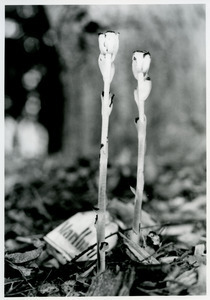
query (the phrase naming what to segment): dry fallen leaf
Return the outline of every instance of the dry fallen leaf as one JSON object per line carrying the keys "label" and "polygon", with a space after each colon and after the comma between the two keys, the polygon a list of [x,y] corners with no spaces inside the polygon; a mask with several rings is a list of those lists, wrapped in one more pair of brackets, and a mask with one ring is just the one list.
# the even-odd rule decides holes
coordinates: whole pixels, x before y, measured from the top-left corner
{"label": "dry fallen leaf", "polygon": [[[129,251],[128,254],[131,258],[132,259],[136,260],[136,259],[141,262],[145,264],[160,264],[158,260],[155,258],[142,247],[129,239],[124,235],[121,233],[119,233],[123,240]],[[129,253],[130,251],[130,255]]]}
{"label": "dry fallen leaf", "polygon": [[34,260],[39,257],[42,251],[43,251],[42,247],[29,251],[23,253],[19,253],[7,254],[5,256],[6,259],[15,264],[22,264],[28,262],[32,260]]}
{"label": "dry fallen leaf", "polygon": [[206,266],[202,264],[198,267],[197,271],[198,273],[198,279],[196,284],[189,289],[189,294],[192,295],[206,295]]}
{"label": "dry fallen leaf", "polygon": [[65,281],[61,286],[61,289],[63,293],[67,296],[68,294],[73,292],[74,290],[74,286],[76,283],[76,281],[74,280],[67,280],[69,281]]}
{"label": "dry fallen leaf", "polygon": [[[131,227],[133,221],[134,209],[134,204],[131,202],[126,203],[117,199],[116,197],[109,202],[107,209],[113,217],[118,219],[124,223],[125,228],[123,229]],[[142,210],[142,226],[152,226],[156,225],[149,213],[148,213],[144,210]]]}
{"label": "dry fallen leaf", "polygon": [[19,271],[23,277],[27,277],[31,276],[33,269],[34,268],[29,268],[22,266],[16,265],[11,262],[9,262],[10,267],[14,269]]}
{"label": "dry fallen leaf", "polygon": [[41,285],[40,285],[38,289],[38,291],[43,295],[47,295],[45,296],[51,295],[59,291],[59,288],[54,284],[49,283],[45,283]]}
{"label": "dry fallen leaf", "polygon": [[182,292],[181,291],[185,290],[194,285],[197,281],[197,274],[195,268],[182,272],[181,269],[177,268],[175,268],[176,272],[175,274],[171,276],[167,276],[165,279],[166,282],[167,280],[167,287],[170,293],[170,295],[178,295]]}

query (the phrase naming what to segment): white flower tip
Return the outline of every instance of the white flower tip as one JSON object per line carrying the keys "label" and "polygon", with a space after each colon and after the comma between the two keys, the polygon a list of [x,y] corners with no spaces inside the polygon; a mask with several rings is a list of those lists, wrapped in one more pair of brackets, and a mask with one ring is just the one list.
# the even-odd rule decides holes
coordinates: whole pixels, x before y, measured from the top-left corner
{"label": "white flower tip", "polygon": [[101,32],[98,36],[99,43],[99,47],[101,54],[111,54],[112,56],[112,60],[113,62],[115,58],[119,47],[119,33],[117,33],[113,31],[107,31],[107,32],[103,34]]}
{"label": "white flower tip", "polygon": [[145,51],[137,50],[133,52],[133,55],[132,59],[136,60],[138,56],[140,56],[144,58],[147,56],[149,56],[151,59],[151,55],[149,51]]}
{"label": "white flower tip", "polygon": [[144,75],[148,73],[150,66],[151,60],[151,56],[149,52],[147,51],[134,51],[132,58],[132,67],[133,73],[135,78],[138,79],[138,74],[143,73]]}

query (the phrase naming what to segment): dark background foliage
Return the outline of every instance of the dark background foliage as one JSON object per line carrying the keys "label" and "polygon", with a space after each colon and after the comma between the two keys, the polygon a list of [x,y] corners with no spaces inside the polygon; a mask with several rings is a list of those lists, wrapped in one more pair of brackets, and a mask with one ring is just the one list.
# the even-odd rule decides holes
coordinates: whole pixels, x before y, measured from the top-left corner
{"label": "dark background foliage", "polygon": [[62,138],[63,114],[63,98],[62,85],[59,79],[59,74],[61,70],[61,66],[59,62],[58,53],[47,35],[49,35],[50,25],[43,6],[6,6],[5,17],[10,23],[5,25],[9,27],[15,26],[14,33],[12,36],[8,36],[5,41],[5,82],[6,106],[6,113],[17,119],[20,119],[28,95],[31,91],[24,84],[23,77],[30,69],[35,68],[41,73],[41,81],[34,87],[33,92],[38,93],[40,98],[42,107],[39,116],[39,122],[45,126],[49,134],[49,153],[61,150]]}

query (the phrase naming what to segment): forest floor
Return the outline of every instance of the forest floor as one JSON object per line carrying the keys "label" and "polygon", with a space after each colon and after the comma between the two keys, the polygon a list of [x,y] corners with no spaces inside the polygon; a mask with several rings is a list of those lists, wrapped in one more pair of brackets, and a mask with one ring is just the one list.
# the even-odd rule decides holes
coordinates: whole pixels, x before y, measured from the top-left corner
{"label": "forest floor", "polygon": [[49,158],[44,161],[6,159],[5,198],[5,297],[91,296],[184,295],[206,295],[206,184],[205,163],[197,165],[189,164],[173,167],[163,163],[156,173],[151,182],[145,180],[145,191],[143,207],[142,238],[139,244],[134,244],[126,237],[132,222],[133,205],[132,201],[134,197],[130,186],[135,187],[135,167],[110,165],[108,172],[108,211],[113,221],[121,225],[114,235],[119,238],[111,250],[106,253],[106,271],[98,276],[96,270],[96,260],[80,261],[78,256],[68,261],[42,238],[59,225],[78,212],[94,211],[97,201],[98,162],[83,158],[69,166],[62,165],[56,158]]}

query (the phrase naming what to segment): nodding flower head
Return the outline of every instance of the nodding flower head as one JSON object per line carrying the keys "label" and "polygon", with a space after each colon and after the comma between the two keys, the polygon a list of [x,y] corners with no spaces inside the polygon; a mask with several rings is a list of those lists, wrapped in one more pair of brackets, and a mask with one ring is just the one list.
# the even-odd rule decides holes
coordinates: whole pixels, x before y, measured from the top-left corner
{"label": "nodding flower head", "polygon": [[99,47],[101,54],[111,54],[112,60],[113,62],[115,58],[119,47],[119,33],[115,33],[114,31],[108,31],[105,33],[100,33],[98,38],[99,42]]}
{"label": "nodding flower head", "polygon": [[138,79],[138,74],[143,73],[144,77],[148,72],[150,67],[151,60],[151,56],[149,52],[143,51],[136,51],[133,53],[132,60],[132,67],[133,73],[135,78]]}

